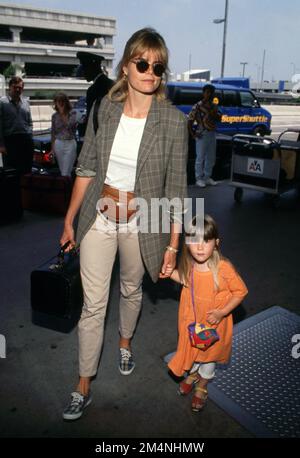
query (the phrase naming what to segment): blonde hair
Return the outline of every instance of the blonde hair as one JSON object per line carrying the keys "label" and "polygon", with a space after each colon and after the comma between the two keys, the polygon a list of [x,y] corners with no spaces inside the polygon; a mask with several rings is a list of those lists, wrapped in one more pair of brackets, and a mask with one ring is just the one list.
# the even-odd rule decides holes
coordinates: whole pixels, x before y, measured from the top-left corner
{"label": "blonde hair", "polygon": [[[196,228],[200,226],[197,224],[199,219],[196,215],[192,220],[189,228],[187,233],[185,234],[185,239],[179,263],[178,270],[179,276],[181,281],[185,286],[189,286],[190,278],[191,271],[193,263],[193,258],[188,247],[190,245],[187,242],[186,238],[197,235]],[[218,278],[219,266],[220,261],[225,259],[222,255],[220,251],[219,246],[216,244],[215,248],[211,256],[208,261],[208,266],[211,271],[213,275],[214,282],[214,286],[215,290],[219,291],[219,282]],[[209,215],[204,215],[204,231],[202,236],[204,241],[213,240],[219,239],[219,235],[218,230],[216,223],[213,218]]]}
{"label": "blonde hair", "polygon": [[162,36],[153,28],[144,28],[134,33],[127,42],[124,51],[123,56],[117,67],[117,78],[116,82],[109,92],[108,96],[111,101],[121,102],[125,100],[128,94],[128,82],[123,71],[123,67],[128,65],[131,60],[142,55],[144,52],[149,50],[157,53],[160,60],[166,68],[165,76],[155,93],[158,100],[162,100],[166,98],[165,89],[165,84],[167,80],[168,66],[168,50],[165,42]]}

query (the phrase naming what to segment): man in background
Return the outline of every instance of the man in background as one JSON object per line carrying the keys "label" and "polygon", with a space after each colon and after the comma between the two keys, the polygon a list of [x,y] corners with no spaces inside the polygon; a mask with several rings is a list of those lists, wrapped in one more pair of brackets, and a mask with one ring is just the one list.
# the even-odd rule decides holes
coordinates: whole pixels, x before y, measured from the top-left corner
{"label": "man in background", "polygon": [[3,157],[3,162],[6,167],[14,167],[19,175],[31,172],[33,156],[32,119],[28,100],[22,97],[24,86],[22,78],[15,76],[10,79],[8,95],[0,98],[0,153]]}
{"label": "man in background", "polygon": [[93,112],[93,118],[94,130],[96,131],[98,126],[97,117],[98,110],[102,99],[109,91],[112,86],[113,86],[114,82],[105,75],[101,66],[101,63],[104,57],[88,52],[77,52],[77,57],[80,61],[81,66],[79,70],[79,75],[83,75],[87,81],[93,81],[93,84],[88,88],[86,96],[87,112],[87,118],[86,123],[83,130],[85,131],[86,125],[94,102],[96,101],[95,106]]}

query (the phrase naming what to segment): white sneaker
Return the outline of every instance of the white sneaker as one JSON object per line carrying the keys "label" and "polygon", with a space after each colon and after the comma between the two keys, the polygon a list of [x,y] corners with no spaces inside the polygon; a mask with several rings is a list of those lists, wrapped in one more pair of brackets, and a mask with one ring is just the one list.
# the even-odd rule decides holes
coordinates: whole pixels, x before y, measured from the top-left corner
{"label": "white sneaker", "polygon": [[202,188],[206,187],[206,183],[202,180],[197,180],[196,182],[196,186],[202,187]]}
{"label": "white sneaker", "polygon": [[217,185],[217,182],[215,181],[211,178],[207,178],[205,181],[206,185],[210,185],[213,186]]}

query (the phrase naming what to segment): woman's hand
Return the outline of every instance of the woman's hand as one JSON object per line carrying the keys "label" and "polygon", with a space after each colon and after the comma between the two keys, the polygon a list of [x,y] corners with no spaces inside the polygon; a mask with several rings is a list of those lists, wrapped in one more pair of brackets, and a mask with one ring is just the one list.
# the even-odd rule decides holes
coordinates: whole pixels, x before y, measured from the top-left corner
{"label": "woman's hand", "polygon": [[215,309],[208,312],[207,313],[207,322],[211,325],[217,325],[221,322],[225,315],[224,314],[222,310],[219,309]]}
{"label": "woman's hand", "polygon": [[65,251],[67,252],[74,248],[76,244],[74,236],[74,230],[72,224],[68,223],[65,223],[64,228],[64,230],[60,240],[60,245],[62,246],[69,241],[70,241],[70,243],[68,247],[67,247]]}
{"label": "woman's hand", "polygon": [[166,250],[165,252],[163,264],[161,268],[161,271],[159,275],[159,278],[169,278],[175,268],[176,264],[176,253]]}

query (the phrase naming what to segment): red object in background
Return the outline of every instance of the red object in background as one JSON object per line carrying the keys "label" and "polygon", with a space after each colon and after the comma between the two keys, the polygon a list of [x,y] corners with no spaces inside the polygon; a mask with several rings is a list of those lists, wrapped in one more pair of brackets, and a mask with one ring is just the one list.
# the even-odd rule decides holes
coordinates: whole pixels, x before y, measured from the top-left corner
{"label": "red object in background", "polygon": [[55,159],[53,153],[52,153],[49,151],[42,152],[36,151],[35,150],[33,157],[33,161],[38,164],[43,165],[54,165],[55,163]]}

